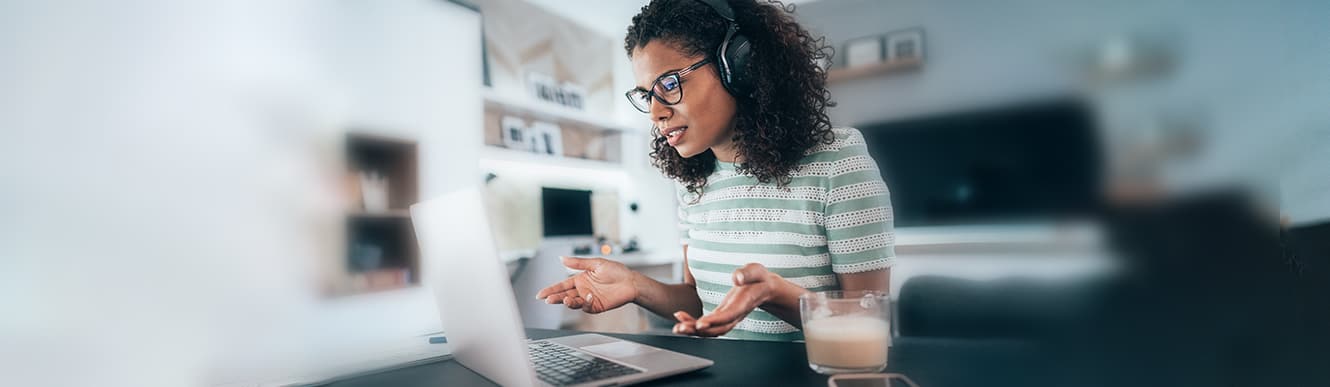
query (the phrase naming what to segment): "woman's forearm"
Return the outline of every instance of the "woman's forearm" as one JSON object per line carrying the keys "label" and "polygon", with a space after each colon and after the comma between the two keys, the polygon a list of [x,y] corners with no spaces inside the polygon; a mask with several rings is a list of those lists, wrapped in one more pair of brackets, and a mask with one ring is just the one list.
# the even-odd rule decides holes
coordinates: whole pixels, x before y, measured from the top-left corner
{"label": "woman's forearm", "polygon": [[760,306],[763,310],[783,320],[797,328],[802,329],[802,324],[800,316],[799,296],[807,291],[800,286],[784,279],[780,278],[775,290],[770,298]]}
{"label": "woman's forearm", "polygon": [[[789,323],[797,328],[802,329],[799,302],[799,296],[808,291],[807,290],[782,278],[771,298],[761,305],[762,309]],[[860,273],[838,275],[838,279],[842,286],[842,290],[850,291],[859,290],[867,290],[887,292],[889,288],[890,268]]]}
{"label": "woman's forearm", "polygon": [[[634,271],[634,285],[637,290],[637,296],[632,302],[662,317],[673,320],[673,314],[678,311],[684,311],[693,316],[701,316],[702,304],[694,286],[686,283],[676,284],[665,284]],[[797,300],[796,302],[796,315],[797,313]]]}

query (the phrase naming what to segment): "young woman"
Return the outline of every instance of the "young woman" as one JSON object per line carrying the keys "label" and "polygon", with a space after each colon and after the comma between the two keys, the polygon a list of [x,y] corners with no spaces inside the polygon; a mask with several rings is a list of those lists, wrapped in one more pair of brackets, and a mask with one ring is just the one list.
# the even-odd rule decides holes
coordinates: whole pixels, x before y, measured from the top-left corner
{"label": "young woman", "polygon": [[815,62],[829,49],[803,29],[781,5],[751,0],[654,0],[633,18],[624,42],[638,85],[626,95],[653,122],[653,164],[678,184],[679,217],[686,268],[682,284],[663,284],[628,269],[621,263],[601,258],[563,258],[564,265],[583,272],[540,291],[536,297],[590,313],[600,313],[631,302],[676,320],[675,334],[771,340],[801,339],[798,295],[811,290],[887,290],[893,251],[892,214],[886,187],[857,130],[832,128],[825,110],[829,104],[824,71]]}

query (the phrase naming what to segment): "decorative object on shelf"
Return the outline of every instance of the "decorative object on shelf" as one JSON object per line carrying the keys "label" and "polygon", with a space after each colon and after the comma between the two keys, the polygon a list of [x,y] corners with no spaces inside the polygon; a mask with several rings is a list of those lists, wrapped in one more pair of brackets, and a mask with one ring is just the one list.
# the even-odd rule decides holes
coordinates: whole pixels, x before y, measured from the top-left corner
{"label": "decorative object on shelf", "polygon": [[528,89],[536,99],[579,110],[584,110],[585,88],[570,82],[561,82],[550,76],[534,72],[528,72],[526,77]]}
{"label": "decorative object on shelf", "polygon": [[529,150],[530,148],[525,121],[520,118],[511,116],[504,116],[501,121],[503,143],[505,147],[510,149]]}
{"label": "decorative object on shelf", "polygon": [[886,35],[886,63],[922,63],[924,53],[923,28],[912,28],[899,31],[891,32]]}
{"label": "decorative object on shelf", "polygon": [[375,171],[363,171],[359,173],[360,179],[360,189],[362,201],[365,211],[370,213],[387,211],[389,204],[389,185],[388,178]]}
{"label": "decorative object on shelf", "polygon": [[583,110],[586,89],[580,85],[570,82],[562,82],[555,94],[556,102],[562,105],[572,107],[579,110]]}
{"label": "decorative object on shelf", "polygon": [[526,151],[539,154],[544,154],[544,151],[547,146],[546,142],[546,138],[536,131],[534,127],[528,127],[527,130],[528,147]]}
{"label": "decorative object on shelf", "polygon": [[559,126],[553,123],[541,121],[535,121],[528,129],[529,137],[532,137],[536,144],[535,153],[559,156],[563,156],[562,130]]}
{"label": "decorative object on shelf", "polygon": [[607,237],[596,235],[596,243],[597,249],[601,255],[606,256],[611,255],[614,251],[614,249]]}
{"label": "decorative object on shelf", "polygon": [[621,253],[631,253],[636,252],[640,250],[639,243],[636,237],[628,239],[630,240],[621,248]]}
{"label": "decorative object on shelf", "polygon": [[876,36],[863,37],[849,40],[845,44],[845,50],[846,54],[845,65],[846,68],[851,68],[874,64],[882,61],[885,57],[882,36]]}
{"label": "decorative object on shelf", "polygon": [[351,272],[365,272],[379,269],[383,261],[383,247],[371,243],[357,242],[352,247],[349,264]]}
{"label": "decorative object on shelf", "polygon": [[1080,55],[1080,65],[1087,79],[1095,86],[1106,86],[1118,84],[1129,84],[1140,81],[1166,77],[1171,74],[1175,66],[1175,54],[1178,50],[1177,33],[1165,30],[1157,31],[1148,30],[1131,33],[1123,33],[1106,37],[1092,45]]}

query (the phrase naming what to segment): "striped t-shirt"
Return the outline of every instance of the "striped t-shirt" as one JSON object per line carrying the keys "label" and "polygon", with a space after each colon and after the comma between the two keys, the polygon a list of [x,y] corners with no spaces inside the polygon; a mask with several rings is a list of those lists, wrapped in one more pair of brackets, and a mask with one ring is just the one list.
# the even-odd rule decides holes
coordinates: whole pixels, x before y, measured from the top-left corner
{"label": "striped t-shirt", "polygon": [[[700,196],[690,193],[679,183],[677,191],[682,242],[687,246],[688,268],[695,280],[704,315],[712,312],[732,286],[732,272],[749,262],[756,262],[786,279],[812,291],[840,289],[836,274],[861,272],[889,268],[894,262],[893,216],[887,189],[860,133],[853,128],[836,128],[834,143],[819,144],[805,153],[787,187],[777,187],[775,182],[763,184],[752,176],[737,174],[733,163],[718,162],[717,170],[709,176]],[[803,339],[798,329],[760,308],[754,310],[725,337],[733,338],[788,341]]]}

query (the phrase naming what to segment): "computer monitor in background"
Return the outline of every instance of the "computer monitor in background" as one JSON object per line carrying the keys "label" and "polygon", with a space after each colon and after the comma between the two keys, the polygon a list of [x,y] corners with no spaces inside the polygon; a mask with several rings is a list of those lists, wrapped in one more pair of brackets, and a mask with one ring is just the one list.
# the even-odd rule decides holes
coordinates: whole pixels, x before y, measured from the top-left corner
{"label": "computer monitor in background", "polygon": [[891,192],[896,225],[902,226],[1024,222],[1080,217],[1091,213],[1100,203],[1103,169],[1100,144],[1094,120],[1085,104],[1073,99],[1059,99],[997,108],[949,113],[859,126],[871,152],[878,163]]}
{"label": "computer monitor in background", "polygon": [[542,199],[543,235],[547,237],[587,236],[593,235],[591,191],[542,187]]}
{"label": "computer monitor in background", "polygon": [[560,256],[596,256],[592,249],[596,242],[593,233],[591,191],[543,187],[541,200],[544,231],[542,240],[534,256],[524,262],[521,269],[512,278],[518,306],[525,327],[550,329],[561,329],[564,315],[562,308],[554,308],[533,296],[542,288],[566,278],[571,272],[561,264]]}

